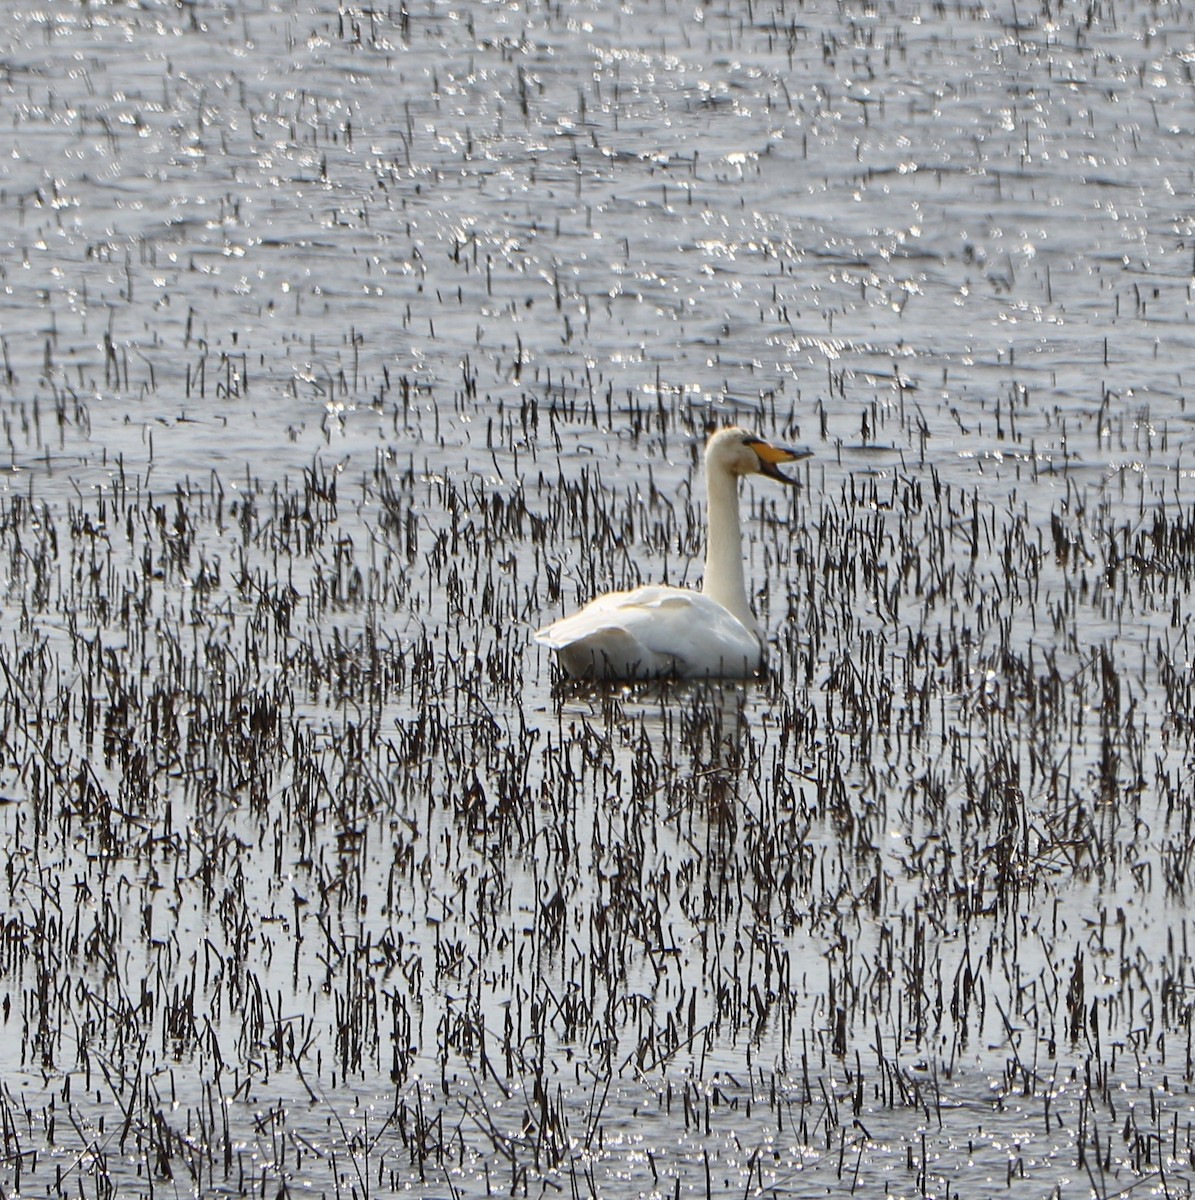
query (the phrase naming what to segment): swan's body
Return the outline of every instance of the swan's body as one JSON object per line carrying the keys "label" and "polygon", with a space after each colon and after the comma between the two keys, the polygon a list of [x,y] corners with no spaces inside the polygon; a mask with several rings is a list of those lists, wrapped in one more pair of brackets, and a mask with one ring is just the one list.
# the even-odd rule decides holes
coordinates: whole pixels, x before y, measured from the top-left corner
{"label": "swan's body", "polygon": [[716,432],[708,442],[705,455],[708,499],[706,563],[702,591],[653,585],[601,595],[576,613],[537,631],[535,640],[555,651],[564,670],[572,677],[604,679],[642,679],[662,676],[743,678],[760,670],[764,660],[763,635],[748,603],[743,573],[743,553],[738,501],[738,478],[748,474],[763,474],[789,484],[795,482],[779,472],[778,465],[807,457],[810,450],[775,447],[737,427]]}
{"label": "swan's body", "polygon": [[665,676],[688,677],[701,676],[746,677],[761,666],[762,648],[758,633],[703,592],[664,586],[646,586],[627,591],[615,591],[598,597],[572,616],[563,618],[536,633],[536,640],[554,649],[566,673],[577,678],[638,679]]}

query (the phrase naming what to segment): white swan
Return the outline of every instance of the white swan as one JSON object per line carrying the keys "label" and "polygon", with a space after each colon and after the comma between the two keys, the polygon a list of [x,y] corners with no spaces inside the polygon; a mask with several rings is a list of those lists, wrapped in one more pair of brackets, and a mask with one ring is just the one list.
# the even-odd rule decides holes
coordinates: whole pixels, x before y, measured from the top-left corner
{"label": "white swan", "polygon": [[743,678],[755,673],[763,663],[763,634],[749,606],[744,580],[742,540],[739,516],[738,478],[758,473],[791,485],[797,482],[780,472],[779,466],[810,456],[810,449],[777,447],[743,429],[734,427],[717,431],[707,442],[705,454],[708,504],[705,573],[701,592],[665,586],[647,586],[600,595],[576,613],[538,630],[534,640],[554,650],[564,670],[572,677],[598,679],[644,679],[662,676]]}

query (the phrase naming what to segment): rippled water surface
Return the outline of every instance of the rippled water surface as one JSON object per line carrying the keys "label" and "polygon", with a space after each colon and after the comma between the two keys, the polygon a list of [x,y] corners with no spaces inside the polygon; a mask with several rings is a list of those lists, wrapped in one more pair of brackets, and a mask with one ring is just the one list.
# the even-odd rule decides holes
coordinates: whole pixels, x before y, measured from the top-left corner
{"label": "rippled water surface", "polygon": [[[1191,287],[1195,272],[1195,14],[1177,3],[534,2],[320,6],[57,3],[6,11],[0,38],[1,641],[0,1184],[8,1195],[527,1195],[1189,1195],[1195,1182],[1192,915],[1195,882]],[[705,430],[730,421],[815,449],[794,492],[760,479],[744,484],[747,575],[770,640],[770,674],[750,685],[566,686],[531,632],[599,591],[645,580],[700,581]]]}

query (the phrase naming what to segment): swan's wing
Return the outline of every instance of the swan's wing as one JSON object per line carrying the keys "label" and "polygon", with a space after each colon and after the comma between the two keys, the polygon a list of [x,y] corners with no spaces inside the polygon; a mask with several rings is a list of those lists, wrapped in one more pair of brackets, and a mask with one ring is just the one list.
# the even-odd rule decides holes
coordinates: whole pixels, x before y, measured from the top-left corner
{"label": "swan's wing", "polygon": [[667,593],[675,589],[641,588],[630,591],[609,593],[597,598],[576,613],[561,619],[537,632],[534,640],[556,651],[564,668],[570,676],[610,679],[646,678],[675,673],[674,658],[667,653],[661,653],[651,645],[650,613],[667,605]]}
{"label": "swan's wing", "polygon": [[614,625],[591,632],[555,649],[560,663],[570,677],[582,679],[647,679],[677,674],[675,662],[670,656],[656,654],[625,630]]}
{"label": "swan's wing", "polygon": [[720,604],[699,592],[663,587],[642,587],[631,591],[610,593],[597,598],[578,612],[538,631],[534,640],[555,650],[569,675],[602,678],[649,678],[663,675],[743,677],[752,673],[761,664],[761,649],[757,636]]}

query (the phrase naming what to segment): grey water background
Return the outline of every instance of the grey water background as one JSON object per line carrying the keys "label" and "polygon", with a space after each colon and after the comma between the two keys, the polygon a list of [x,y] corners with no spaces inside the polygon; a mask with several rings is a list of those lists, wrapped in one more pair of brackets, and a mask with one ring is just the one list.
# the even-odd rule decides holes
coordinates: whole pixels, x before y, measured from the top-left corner
{"label": "grey water background", "polygon": [[[121,533],[114,506],[207,496],[214,507],[338,487],[329,543],[281,567],[213,519],[201,527],[187,569],[161,575],[145,602],[158,632],[139,641],[104,612],[39,601],[73,594],[65,554],[43,579],[11,548],[0,619],[6,657],[42,651],[63,714],[79,711],[89,641],[149,678],[180,669],[165,648],[226,636],[265,688],[295,640],[344,648],[367,634],[399,656],[499,657],[515,674],[485,696],[484,712],[525,747],[574,741],[581,753],[573,907],[589,937],[619,875],[595,847],[617,839],[618,771],[636,760],[627,720],[670,762],[678,720],[656,698],[561,699],[529,632],[596,589],[642,579],[696,580],[688,536],[593,563],[581,540],[453,547],[479,578],[513,597],[504,619],[472,623],[444,585],[445,496],[502,497],[597,478],[616,512],[659,493],[690,512],[698,439],[680,425],[730,417],[813,445],[801,496],[750,500],[748,559],[792,685],[803,662],[817,697],[853,638],[975,624],[957,594],[897,623],[876,604],[800,658],[801,627],[782,627],[789,547],[847,490],[875,485],[877,521],[911,479],[967,499],[942,528],[967,525],[980,502],[1048,554],[1052,513],[1070,518],[1061,544],[1097,559],[1083,532],[1093,513],[1129,537],[1159,513],[1190,513],[1191,282],[1195,274],[1195,23],[1179,3],[518,3],[6,6],[0,38],[0,333],[7,525]],[[579,954],[540,960],[535,929],[558,902],[533,848],[503,862],[492,953],[481,955],[471,916],[496,851],[463,843],[447,812],[463,781],[431,771],[432,800],[337,827],[336,778],[303,846],[228,789],[207,810],[166,767],[158,778],[167,824],[153,853],[110,856],[84,821],[47,832],[21,811],[48,734],[16,727],[28,696],[7,679],[4,1037],[5,1188],[25,1194],[243,1191],[652,1194],[1190,1194],[1189,828],[1155,795],[1158,778],[1191,804],[1191,714],[1173,711],[1155,664],[1190,678],[1189,583],[1136,608],[1111,583],[1068,632],[1065,572],[1003,634],[1017,653],[1053,648],[1075,674],[1095,645],[1122,674],[1152,777],[1109,797],[1094,776],[1100,690],[1070,712],[1075,789],[1091,802],[1021,831],[1042,848],[1012,911],[957,917],[985,872],[954,871],[947,835],[875,791],[918,786],[941,766],[959,709],[934,712],[942,754],[884,770],[850,759],[864,838],[833,822],[810,784],[791,861],[816,864],[824,895],[760,940],[698,920],[673,896],[657,943],[637,941],[592,1041],[563,1015]],[[819,775],[816,752],[789,748],[776,692],[734,689],[728,722],[799,789]],[[241,570],[285,575],[297,598],[291,635],[258,645],[230,579]],[[379,477],[407,490],[404,513],[434,551],[382,566]],[[353,711],[314,686],[291,710],[331,770]],[[420,717],[396,694],[361,752],[378,776],[420,769],[395,748]],[[653,849],[660,870],[718,842],[705,820],[662,807]],[[274,1033],[257,1044],[209,974],[235,951]],[[355,838],[368,841],[358,912],[338,910],[325,868]],[[367,581],[321,620],[302,606],[350,559]],[[956,997],[900,990],[917,949]],[[781,799],[759,778],[733,801],[761,828]],[[528,1020],[522,1059],[494,1070],[503,1025]],[[995,656],[958,690],[1003,702]],[[338,1032],[372,1012],[374,1052],[352,1055]],[[39,950],[47,923],[83,931],[62,958]],[[538,975],[558,984],[556,1013],[529,1017]],[[656,1057],[642,1030],[675,1022],[688,1033]],[[758,1025],[712,1017],[737,987]],[[751,996],[758,954],[782,1002]],[[344,985],[340,967],[372,932],[379,941]],[[37,1029],[46,1008],[79,1021],[56,1036]],[[708,765],[677,761],[675,773],[700,789]],[[819,708],[826,748],[852,739]],[[551,773],[533,749],[529,774],[547,798]],[[1076,850],[1095,830],[1107,871]],[[139,1003],[148,978],[174,1006]],[[118,955],[85,952],[110,927]],[[959,892],[930,898],[935,878],[953,878]],[[74,991],[48,1007],[56,976]],[[395,859],[419,864],[396,886]],[[964,975],[976,1009],[956,1003]]]}

